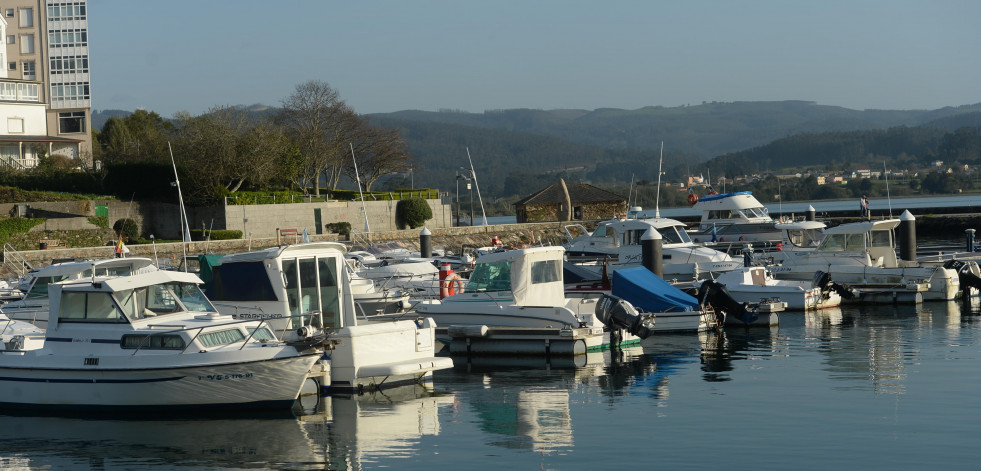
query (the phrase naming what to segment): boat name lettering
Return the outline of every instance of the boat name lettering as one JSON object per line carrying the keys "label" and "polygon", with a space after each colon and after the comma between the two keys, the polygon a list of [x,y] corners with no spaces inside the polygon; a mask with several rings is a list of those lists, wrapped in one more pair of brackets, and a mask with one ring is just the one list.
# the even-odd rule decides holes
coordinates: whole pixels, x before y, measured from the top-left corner
{"label": "boat name lettering", "polygon": [[281,314],[270,314],[248,313],[238,313],[235,317],[239,319],[269,319],[280,318],[285,317]]}
{"label": "boat name lettering", "polygon": [[224,374],[202,375],[197,378],[200,380],[210,380],[217,381],[235,379],[241,379],[252,378],[254,375],[254,373],[245,373],[241,374]]}

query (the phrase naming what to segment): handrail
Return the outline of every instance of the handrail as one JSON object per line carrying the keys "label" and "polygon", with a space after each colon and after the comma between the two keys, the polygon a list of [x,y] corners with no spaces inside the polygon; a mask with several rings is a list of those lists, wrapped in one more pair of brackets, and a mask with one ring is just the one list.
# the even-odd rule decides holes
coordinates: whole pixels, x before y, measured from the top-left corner
{"label": "handrail", "polygon": [[12,272],[16,273],[20,278],[35,268],[9,243],[5,243],[3,247],[3,263],[5,267]]}

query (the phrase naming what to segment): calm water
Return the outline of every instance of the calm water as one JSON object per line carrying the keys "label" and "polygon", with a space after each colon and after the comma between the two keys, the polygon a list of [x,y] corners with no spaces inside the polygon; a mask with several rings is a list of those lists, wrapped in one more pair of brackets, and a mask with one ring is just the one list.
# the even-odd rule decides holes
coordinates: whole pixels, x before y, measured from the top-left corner
{"label": "calm water", "polygon": [[592,469],[634,467],[641,469],[968,469],[977,467],[976,435],[981,417],[981,318],[977,298],[971,303],[928,303],[921,305],[850,306],[811,314],[788,313],[775,328],[729,329],[723,334],[661,336],[616,355],[597,355],[550,366],[541,360],[512,361],[507,364],[458,364],[456,369],[437,372],[432,393],[419,387],[359,398],[325,398],[320,406],[307,402],[308,415],[277,417],[65,417],[0,416],[0,469],[399,469]]}

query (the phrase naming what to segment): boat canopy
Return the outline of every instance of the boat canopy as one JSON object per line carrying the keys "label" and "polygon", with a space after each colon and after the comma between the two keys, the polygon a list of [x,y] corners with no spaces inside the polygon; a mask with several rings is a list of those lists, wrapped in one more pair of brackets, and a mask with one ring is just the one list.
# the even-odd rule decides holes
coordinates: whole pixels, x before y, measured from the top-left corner
{"label": "boat canopy", "polygon": [[656,275],[645,267],[635,267],[613,271],[611,294],[630,302],[634,307],[649,312],[693,311],[701,309],[697,299],[675,287]]}

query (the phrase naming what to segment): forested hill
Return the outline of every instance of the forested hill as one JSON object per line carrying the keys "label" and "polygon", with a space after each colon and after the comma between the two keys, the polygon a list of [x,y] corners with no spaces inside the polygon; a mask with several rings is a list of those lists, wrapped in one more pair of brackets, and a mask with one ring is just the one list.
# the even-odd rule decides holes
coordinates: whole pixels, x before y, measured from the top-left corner
{"label": "forested hill", "polygon": [[785,137],[800,134],[880,129],[901,126],[917,126],[933,122],[945,127],[944,120],[954,123],[961,114],[981,113],[981,104],[942,108],[937,110],[854,110],[802,101],[782,101],[778,102],[718,102],[679,107],[646,107],[634,110],[613,109],[581,110],[541,110],[521,109],[488,111],[484,113],[407,111],[367,115],[373,123],[410,130],[422,123],[453,125],[520,132],[556,137],[570,142],[609,149],[655,150],[663,140],[666,150],[682,153],[701,161],[731,152],[757,147]]}

